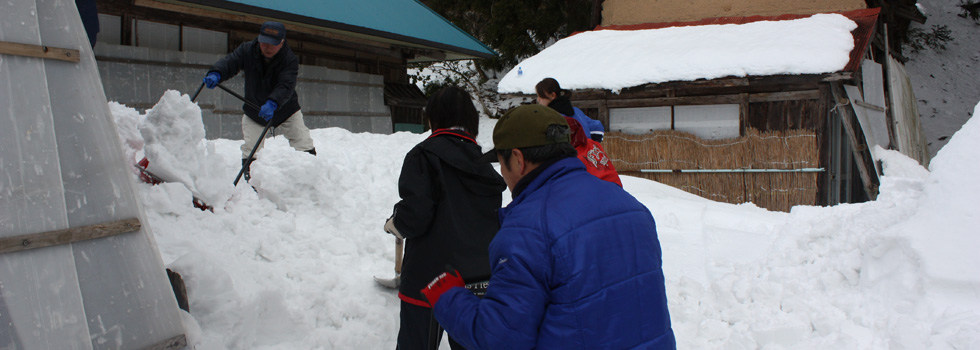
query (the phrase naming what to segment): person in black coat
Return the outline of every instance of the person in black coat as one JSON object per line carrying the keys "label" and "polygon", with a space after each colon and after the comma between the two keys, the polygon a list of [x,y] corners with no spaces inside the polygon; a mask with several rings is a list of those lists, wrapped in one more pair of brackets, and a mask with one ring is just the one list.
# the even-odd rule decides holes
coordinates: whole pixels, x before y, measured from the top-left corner
{"label": "person in black coat", "polygon": [[[433,277],[444,271],[448,264],[459,271],[463,279],[469,283],[483,281],[490,277],[488,247],[499,227],[496,212],[502,205],[502,192],[507,185],[490,164],[478,164],[474,161],[483,153],[475,139],[478,133],[479,118],[469,94],[458,86],[440,89],[429,101],[424,111],[433,134],[416,146],[406,155],[398,182],[400,201],[394,205],[394,214],[385,222],[385,231],[405,240],[405,253],[402,267],[399,294],[401,300],[400,323],[397,350],[426,349],[430,329],[431,307],[420,292]],[[451,349],[463,349],[460,345],[450,339]]]}
{"label": "person in black coat", "polygon": [[[286,31],[282,23],[269,21],[263,24],[256,39],[243,43],[231,53],[217,62],[212,66],[204,79],[205,87],[214,88],[219,83],[233,77],[240,71],[244,71],[245,87],[245,100],[249,102],[243,104],[244,115],[242,121],[244,143],[241,148],[244,167],[251,162],[247,159],[265,127],[269,125],[280,129],[294,149],[316,155],[316,151],[309,130],[305,125],[295,89],[297,80],[299,61],[297,57],[285,43]],[[250,178],[247,166],[244,173],[246,181]],[[261,148],[263,144],[258,144],[256,151]]]}

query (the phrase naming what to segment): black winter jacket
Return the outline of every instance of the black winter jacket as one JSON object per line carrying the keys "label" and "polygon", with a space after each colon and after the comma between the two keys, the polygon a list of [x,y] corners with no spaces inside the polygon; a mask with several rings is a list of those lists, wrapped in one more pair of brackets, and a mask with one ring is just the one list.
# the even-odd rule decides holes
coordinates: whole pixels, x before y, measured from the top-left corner
{"label": "black winter jacket", "polygon": [[[272,120],[272,126],[278,126],[301,108],[298,102],[298,96],[295,90],[298,72],[298,59],[288,46],[284,44],[278,53],[273,57],[269,63],[265,63],[257,39],[243,43],[231,53],[214,64],[208,72],[218,72],[221,76],[221,81],[225,81],[233,77],[240,71],[244,71],[245,87],[245,99],[260,108],[271,98],[279,105]],[[243,104],[243,112],[254,121],[261,125],[266,125],[266,121],[258,116],[258,109],[252,107],[247,104]]]}
{"label": "black winter jacket", "polygon": [[420,291],[449,264],[458,270],[467,283],[488,279],[490,274],[488,247],[499,227],[496,212],[501,206],[502,191],[507,187],[502,178],[490,164],[478,164],[473,161],[481,155],[481,148],[465,133],[439,130],[413,148],[405,157],[398,184],[401,200],[394,206],[396,227],[406,240],[401,276],[400,297],[423,300]]}

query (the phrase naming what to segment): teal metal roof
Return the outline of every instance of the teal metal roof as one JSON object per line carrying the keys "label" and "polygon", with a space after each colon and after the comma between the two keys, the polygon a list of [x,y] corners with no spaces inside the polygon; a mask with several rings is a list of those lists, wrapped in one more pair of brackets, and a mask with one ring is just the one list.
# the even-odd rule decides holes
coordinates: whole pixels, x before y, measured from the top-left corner
{"label": "teal metal roof", "polygon": [[496,56],[495,52],[475,38],[454,25],[417,0],[179,0],[183,2],[192,3],[265,17],[275,18],[394,40],[485,58]]}

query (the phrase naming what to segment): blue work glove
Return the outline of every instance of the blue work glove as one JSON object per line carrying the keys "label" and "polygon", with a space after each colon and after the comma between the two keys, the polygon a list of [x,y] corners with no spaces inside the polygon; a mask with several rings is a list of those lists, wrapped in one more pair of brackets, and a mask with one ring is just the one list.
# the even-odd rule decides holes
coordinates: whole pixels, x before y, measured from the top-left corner
{"label": "blue work glove", "polygon": [[207,75],[203,80],[204,83],[207,88],[212,89],[216,87],[219,82],[220,82],[221,78],[220,74],[216,72],[211,72],[207,74]]}
{"label": "blue work glove", "polygon": [[276,102],[270,99],[261,107],[258,115],[268,122],[274,117],[274,113],[278,106]]}

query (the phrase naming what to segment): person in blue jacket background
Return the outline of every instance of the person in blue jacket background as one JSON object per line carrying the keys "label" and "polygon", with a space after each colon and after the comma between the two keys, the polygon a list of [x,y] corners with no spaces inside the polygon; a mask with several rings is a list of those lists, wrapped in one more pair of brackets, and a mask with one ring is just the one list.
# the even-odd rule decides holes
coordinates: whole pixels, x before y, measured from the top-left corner
{"label": "person in blue jacket background", "polygon": [[491,277],[483,299],[462,288],[463,282],[455,270],[440,274],[421,291],[433,306],[436,318],[452,338],[469,349],[674,349],[676,345],[668,311],[660,246],[654,219],[647,208],[616,184],[601,180],[587,172],[570,143],[567,121],[554,110],[541,105],[524,105],[508,111],[497,123],[493,132],[494,149],[484,155],[480,160],[501,162],[500,171],[513,197],[512,202],[498,212],[502,226],[489,246]]}
{"label": "person in blue jacket background", "polygon": [[575,118],[584,130],[585,134],[595,141],[601,143],[603,139],[605,129],[601,122],[591,118],[584,114],[579,108],[572,106],[570,99],[571,95],[570,91],[562,89],[558,81],[553,78],[546,78],[535,85],[536,95],[536,99],[539,104],[550,107],[565,116]]}

